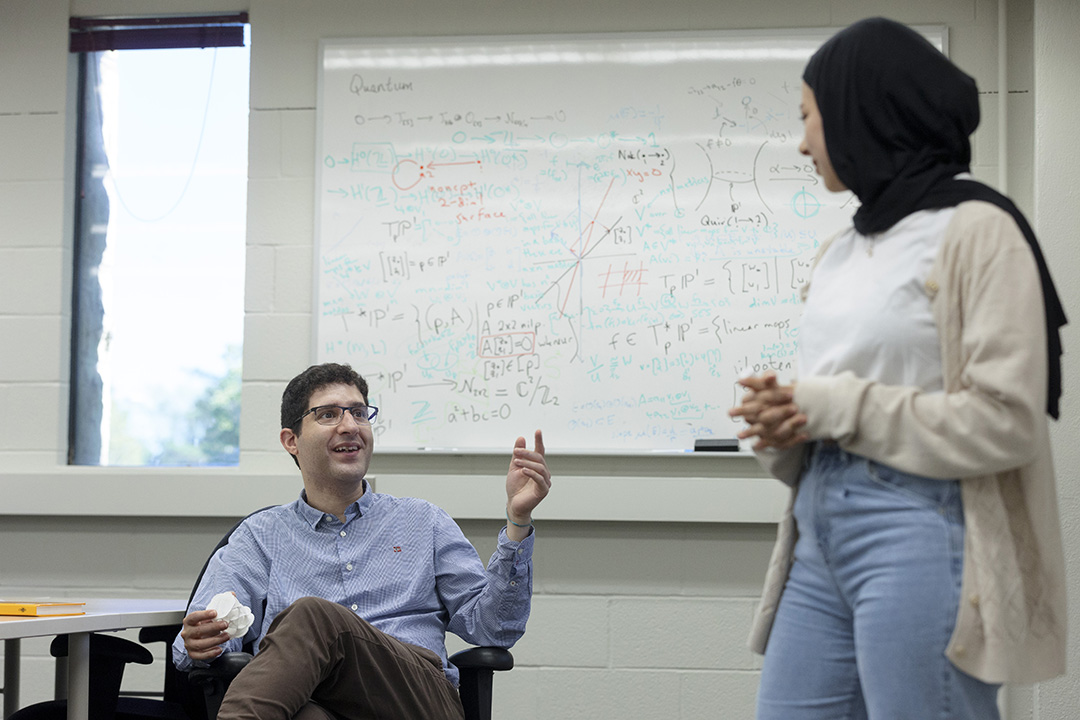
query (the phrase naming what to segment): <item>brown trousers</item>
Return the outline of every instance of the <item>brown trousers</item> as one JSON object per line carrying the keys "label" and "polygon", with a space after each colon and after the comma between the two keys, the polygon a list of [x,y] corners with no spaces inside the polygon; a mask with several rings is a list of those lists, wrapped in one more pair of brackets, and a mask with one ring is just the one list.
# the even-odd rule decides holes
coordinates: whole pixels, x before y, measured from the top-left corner
{"label": "brown trousers", "polygon": [[440,658],[430,650],[399,641],[375,628],[344,607],[317,597],[300,598],[276,616],[260,645],[258,654],[230,685],[217,717],[223,720],[464,720],[459,695],[444,674]]}

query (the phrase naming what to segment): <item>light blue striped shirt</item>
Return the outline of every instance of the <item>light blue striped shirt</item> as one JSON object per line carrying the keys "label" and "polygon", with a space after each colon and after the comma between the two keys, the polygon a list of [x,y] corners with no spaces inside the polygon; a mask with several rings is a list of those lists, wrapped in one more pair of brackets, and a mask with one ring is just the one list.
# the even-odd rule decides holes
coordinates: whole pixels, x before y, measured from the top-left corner
{"label": "light blue striped shirt", "polygon": [[[252,641],[256,648],[276,615],[296,599],[315,595],[346,606],[377,628],[405,642],[427,648],[441,656],[448,679],[457,686],[458,672],[447,660],[445,636],[447,629],[471,644],[510,647],[523,635],[531,606],[533,533],[518,544],[509,540],[503,530],[486,571],[476,551],[446,512],[426,501],[371,492],[366,482],[364,495],[346,510],[345,523],[308,505],[303,492],[297,501],[260,512],[247,519],[210,561],[188,611],[204,609],[215,594],[231,590],[256,617],[245,638],[229,639],[223,651],[239,651],[244,641]],[[179,635],[173,645],[174,664],[182,671],[204,663],[189,658]]]}

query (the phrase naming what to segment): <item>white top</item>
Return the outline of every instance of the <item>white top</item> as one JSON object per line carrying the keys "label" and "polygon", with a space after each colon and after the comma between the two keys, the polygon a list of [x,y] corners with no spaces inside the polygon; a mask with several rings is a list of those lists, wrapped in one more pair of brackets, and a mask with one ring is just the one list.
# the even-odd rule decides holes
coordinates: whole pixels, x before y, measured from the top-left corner
{"label": "white top", "polygon": [[815,267],[802,319],[798,355],[799,376],[832,376],[850,370],[857,376],[890,385],[915,386],[929,392],[943,390],[940,345],[925,284],[955,207],[914,212],[883,233],[862,236],[853,227],[837,236]]}

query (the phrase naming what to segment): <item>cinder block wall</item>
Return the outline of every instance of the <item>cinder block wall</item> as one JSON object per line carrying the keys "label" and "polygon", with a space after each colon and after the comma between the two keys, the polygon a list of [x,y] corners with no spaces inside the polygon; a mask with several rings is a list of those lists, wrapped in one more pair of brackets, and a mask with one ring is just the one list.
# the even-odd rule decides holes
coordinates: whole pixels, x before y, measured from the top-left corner
{"label": "cinder block wall", "polygon": [[[9,501],[36,490],[22,483],[20,472],[62,467],[66,441],[68,298],[70,278],[70,120],[67,20],[70,15],[123,15],[250,10],[252,26],[250,168],[243,408],[243,467],[280,474],[285,461],[276,445],[276,406],[283,382],[309,361],[316,57],[318,37],[546,33],[841,26],[866,15],[887,14],[908,23],[949,26],[952,56],[990,93],[996,93],[997,6],[995,0],[916,0],[900,5],[882,0],[777,0],[767,3],[709,0],[507,3],[423,0],[405,4],[355,0],[253,0],[234,6],[219,0],[1,0],[0,7],[0,381],[0,596],[45,593],[75,596],[185,596],[208,550],[235,518],[193,509],[215,499],[197,495],[162,510],[162,516],[5,515]],[[775,529],[767,524],[557,521],[538,524],[536,599],[528,634],[515,650],[519,667],[497,680],[496,718],[751,718],[759,661],[743,644]],[[1033,135],[1064,156],[1076,153],[1069,123],[1058,120],[1035,126],[1060,101],[1071,107],[1075,54],[1033,50],[1032,22],[1038,14],[1064,50],[1080,28],[1073,0],[1010,0],[1008,16],[1010,29],[1010,191],[1029,212],[1035,203]],[[1038,173],[1059,190],[1039,227],[1059,284],[1080,267],[1072,240],[1078,219],[1059,189],[1077,186],[1077,164],[1047,155]],[[1037,688],[1009,689],[1010,718],[1073,718],[1080,694],[1073,676]],[[1076,424],[1054,430],[1069,538],[1075,541],[1078,522],[1075,439],[1064,435]],[[52,696],[52,671],[44,640],[24,641],[22,697],[28,703]],[[976,146],[976,173],[991,182],[997,179],[997,94],[987,94]],[[490,554],[499,522],[469,519],[461,524],[484,558]],[[129,672],[128,689],[154,688],[162,668],[153,666]],[[1074,389],[1078,362],[1066,356],[1067,389]],[[27,416],[30,404],[57,408],[56,416]],[[1042,76],[1046,97],[1035,96],[1032,78]],[[1066,286],[1067,307],[1079,302],[1073,283]],[[155,482],[189,483],[180,472]],[[296,496],[291,487],[278,502]]]}

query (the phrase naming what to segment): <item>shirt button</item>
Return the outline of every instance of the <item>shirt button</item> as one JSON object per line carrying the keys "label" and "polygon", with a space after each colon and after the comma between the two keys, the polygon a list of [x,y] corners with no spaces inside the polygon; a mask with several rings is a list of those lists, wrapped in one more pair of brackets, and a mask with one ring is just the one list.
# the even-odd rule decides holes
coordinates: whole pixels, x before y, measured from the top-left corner
{"label": "shirt button", "polygon": [[517,554],[523,554],[524,550],[519,548],[517,551]]}
{"label": "shirt button", "polygon": [[358,609],[358,605],[356,604],[352,604],[351,607],[351,609],[355,611]]}
{"label": "shirt button", "polygon": [[345,537],[346,535],[346,531],[343,530],[339,532],[341,537]]}
{"label": "shirt button", "polygon": [[516,581],[511,580],[509,584],[511,585],[509,586],[516,586]]}
{"label": "shirt button", "polygon": [[353,565],[352,563],[348,563],[346,566],[346,569],[350,571],[353,570]]}
{"label": "shirt button", "polygon": [[332,521],[333,517],[329,514],[324,516],[324,519],[328,522]]}

